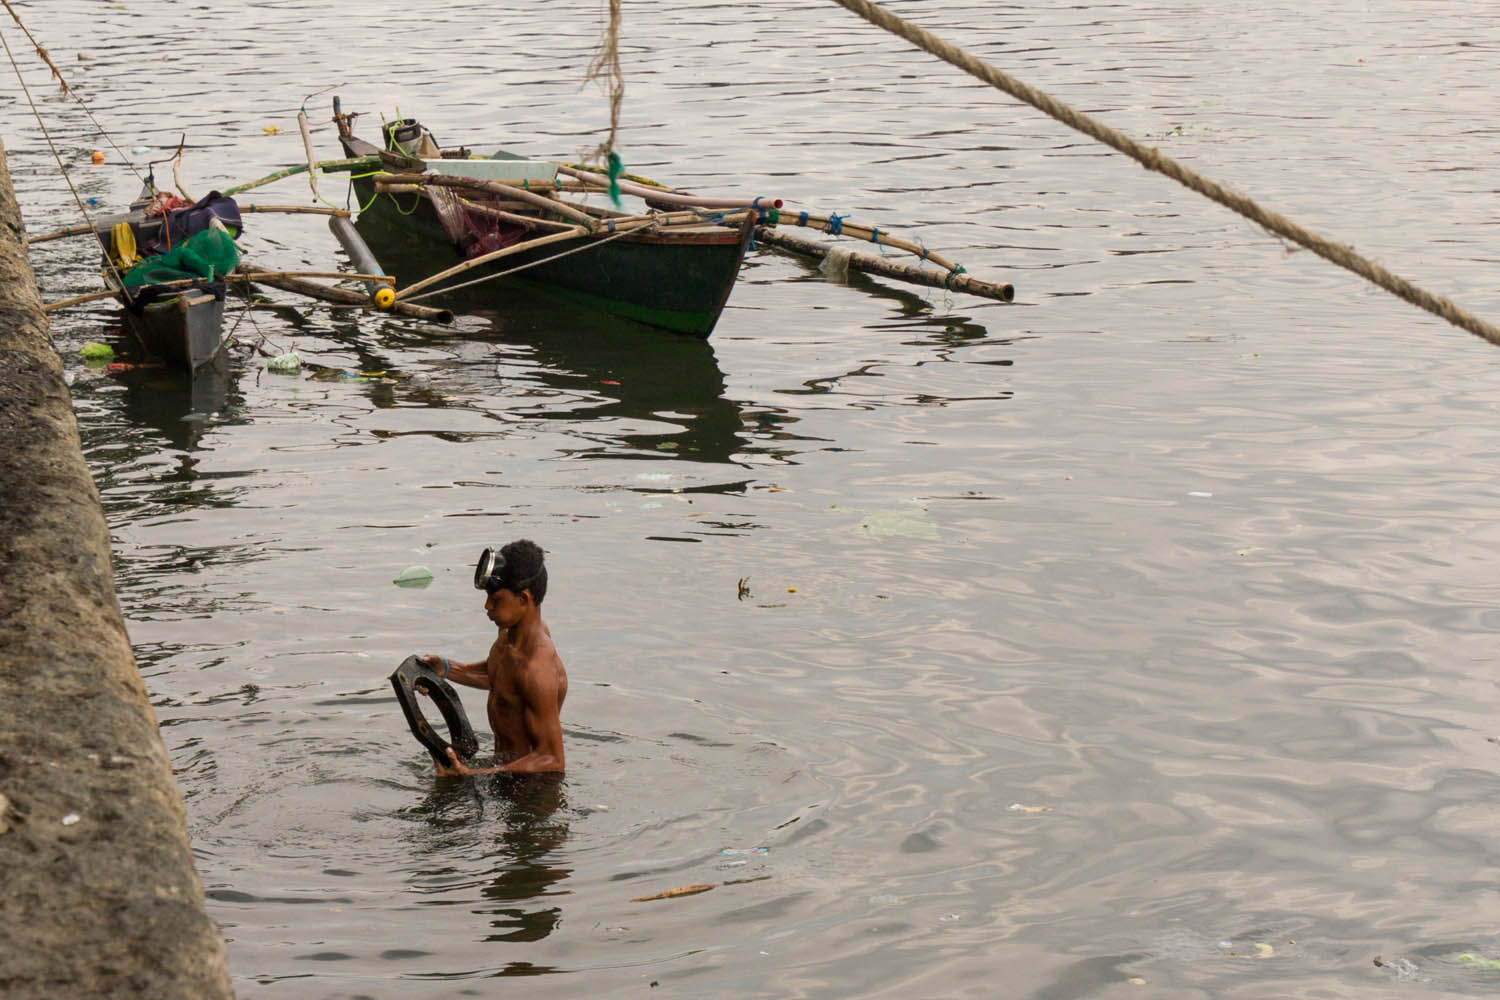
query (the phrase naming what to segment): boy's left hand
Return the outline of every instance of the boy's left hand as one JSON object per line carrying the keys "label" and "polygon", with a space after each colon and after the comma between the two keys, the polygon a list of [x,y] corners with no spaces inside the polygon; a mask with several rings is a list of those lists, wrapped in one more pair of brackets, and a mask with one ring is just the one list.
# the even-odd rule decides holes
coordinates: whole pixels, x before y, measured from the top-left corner
{"label": "boy's left hand", "polygon": [[437,776],[461,776],[470,775],[474,773],[460,761],[454,749],[450,746],[447,750],[448,764],[434,760]]}

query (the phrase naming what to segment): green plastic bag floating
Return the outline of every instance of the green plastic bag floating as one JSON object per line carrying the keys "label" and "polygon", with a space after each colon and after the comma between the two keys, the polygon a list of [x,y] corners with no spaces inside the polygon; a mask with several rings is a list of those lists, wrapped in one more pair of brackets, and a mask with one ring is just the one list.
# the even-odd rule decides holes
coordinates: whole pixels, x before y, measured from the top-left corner
{"label": "green plastic bag floating", "polygon": [[80,357],[86,361],[108,362],[114,358],[114,351],[112,347],[106,344],[91,341],[80,348]]}
{"label": "green plastic bag floating", "polygon": [[300,357],[296,352],[288,352],[272,358],[268,361],[266,367],[268,371],[275,373],[295,373],[299,371],[301,366]]}
{"label": "green plastic bag floating", "polygon": [[396,586],[411,589],[422,589],[427,587],[432,581],[434,577],[432,572],[429,568],[419,565],[412,565],[401,571],[392,581]]}

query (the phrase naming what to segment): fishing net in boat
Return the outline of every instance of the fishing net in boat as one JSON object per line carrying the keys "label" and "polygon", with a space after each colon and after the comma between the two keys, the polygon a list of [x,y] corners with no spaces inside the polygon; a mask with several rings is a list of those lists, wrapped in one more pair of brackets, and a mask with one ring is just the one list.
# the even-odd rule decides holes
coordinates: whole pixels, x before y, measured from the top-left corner
{"label": "fishing net in boat", "polygon": [[455,248],[466,258],[474,258],[517,243],[529,236],[528,229],[520,224],[500,218],[495,213],[500,210],[493,200],[489,203],[461,196],[451,189],[433,186],[427,189],[431,202],[447,236]]}
{"label": "fishing net in boat", "polygon": [[133,289],[155,284],[188,279],[196,279],[210,282],[221,279],[238,265],[240,257],[233,240],[223,229],[214,226],[188,238],[169,252],[146,258],[123,276],[124,287]]}

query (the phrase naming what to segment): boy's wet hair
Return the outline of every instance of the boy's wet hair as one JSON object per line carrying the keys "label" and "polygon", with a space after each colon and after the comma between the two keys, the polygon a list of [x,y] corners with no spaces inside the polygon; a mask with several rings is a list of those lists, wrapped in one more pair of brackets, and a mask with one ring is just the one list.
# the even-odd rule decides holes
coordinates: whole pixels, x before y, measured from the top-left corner
{"label": "boy's wet hair", "polygon": [[547,572],[544,562],[544,553],[540,546],[528,539],[520,539],[504,545],[500,550],[505,562],[503,587],[517,593],[529,589],[537,606],[543,602],[547,588]]}

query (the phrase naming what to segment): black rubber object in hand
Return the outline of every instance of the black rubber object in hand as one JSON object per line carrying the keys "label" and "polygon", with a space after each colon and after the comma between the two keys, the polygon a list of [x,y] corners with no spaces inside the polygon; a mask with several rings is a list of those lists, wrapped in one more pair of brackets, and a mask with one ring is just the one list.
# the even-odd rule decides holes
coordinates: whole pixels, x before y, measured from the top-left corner
{"label": "black rubber object in hand", "polygon": [[[452,748],[461,759],[470,759],[477,753],[478,742],[456,691],[443,677],[428,667],[416,655],[407,658],[389,677],[413,735],[440,764],[450,764],[447,751]],[[423,714],[418,696],[419,692],[432,699],[446,723],[452,743],[442,739]]]}

